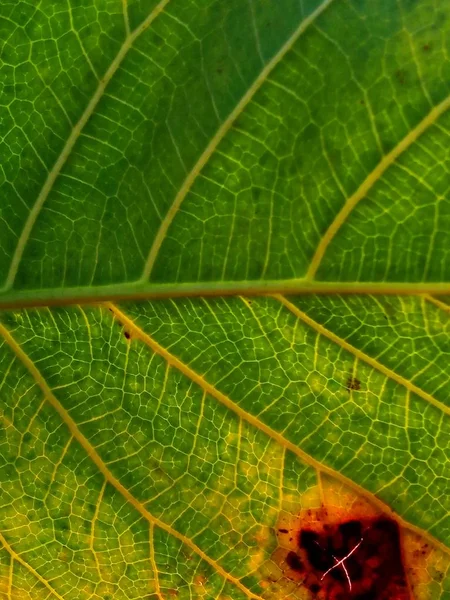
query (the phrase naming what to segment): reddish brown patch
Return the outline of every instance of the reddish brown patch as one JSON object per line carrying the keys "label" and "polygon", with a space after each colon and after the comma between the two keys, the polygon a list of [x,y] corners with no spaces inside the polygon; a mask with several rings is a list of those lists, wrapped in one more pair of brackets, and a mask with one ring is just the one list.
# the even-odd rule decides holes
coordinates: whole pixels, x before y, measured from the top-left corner
{"label": "reddish brown patch", "polygon": [[399,532],[397,523],[387,517],[370,518],[349,520],[339,523],[334,523],[320,529],[301,528],[298,537],[298,551],[296,555],[299,562],[302,557],[306,568],[306,587],[316,594],[323,590],[323,597],[332,600],[410,600],[401,553]]}
{"label": "reddish brown patch", "polygon": [[448,559],[428,541],[419,535],[402,527],[392,512],[384,512],[374,504],[322,476],[322,492],[328,503],[317,507],[317,497],[313,488],[301,498],[303,506],[296,514],[291,498],[289,510],[281,510],[275,531],[278,543],[269,560],[261,571],[264,582],[264,599],[273,600],[433,600],[448,565]]}
{"label": "reddish brown patch", "polygon": [[311,598],[319,600],[412,600],[405,571],[399,526],[395,520],[374,510],[364,503],[355,503],[352,508],[341,508],[335,507],[304,510],[293,524],[294,528],[280,526],[277,531],[279,540],[286,549],[279,548],[275,553],[287,579],[299,583],[303,589],[309,590]]}

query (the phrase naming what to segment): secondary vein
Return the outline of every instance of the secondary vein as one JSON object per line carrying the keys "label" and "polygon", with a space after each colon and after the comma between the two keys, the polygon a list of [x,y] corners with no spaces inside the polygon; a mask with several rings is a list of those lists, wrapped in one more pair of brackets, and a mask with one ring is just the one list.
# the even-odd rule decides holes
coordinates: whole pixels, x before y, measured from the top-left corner
{"label": "secondary vein", "polygon": [[[45,398],[59,415],[73,436],[85,451],[88,456],[102,474],[105,480],[109,483],[149,522],[165,531],[193,550],[198,556],[214,568],[219,574],[237,587],[251,600],[263,600],[260,596],[253,593],[235,577],[228,573],[218,562],[211,558],[198,546],[192,540],[180,533],[169,525],[150,513],[140,501],[132,495],[130,491],[116,478],[108,468],[95,448],[82,433],[68,412],[55,396],[38,369],[6,327],[0,323],[0,333],[13,351],[30,373],[43,393]],[[0,542],[4,541],[0,534]],[[42,580],[41,576],[35,572],[38,577]]]}
{"label": "secondary vein", "polygon": [[309,281],[314,279],[329,245],[350,214],[357,205],[367,194],[385,172],[395,161],[404,152],[450,107],[450,95],[443,100],[443,101],[433,108],[417,126],[413,129],[387,154],[383,158],[366,178],[358,188],[346,201],[328,228],[318,245],[310,264],[306,277]]}
{"label": "secondary vein", "polygon": [[407,379],[381,363],[369,355],[363,352],[317,322],[297,307],[283,296],[279,295],[272,296],[281,303],[297,317],[316,331],[349,352],[356,357],[407,389],[428,402],[440,410],[446,415],[450,415],[450,408],[435,398],[430,394],[417,386]]}
{"label": "secondary vein", "polygon": [[94,112],[108,84],[118,69],[135,41],[150,25],[171,0],[161,0],[146,19],[131,33],[127,36],[122,46],[103,77],[99,81],[97,88],[81,117],[72,130],[58,158],[49,173],[36,201],[30,211],[14,252],[11,263],[5,283],[1,291],[9,290],[14,282],[27,243],[38,216],[52,189],[55,182],[73,149],[83,129]]}
{"label": "secondary vein", "polygon": [[160,249],[169,228],[182,203],[192,186],[198,175],[209,159],[234,122],[251,100],[272,71],[304,32],[334,0],[324,0],[299,26],[281,48],[266,65],[235,107],[219,128],[182,184],[161,224],[150,249],[146,263],[140,281],[147,281],[150,277]]}
{"label": "secondary vein", "polygon": [[450,549],[427,532],[406,521],[380,499],[339,472],[318,461],[302,450],[294,443],[272,428],[249,413],[207,381],[195,371],[172,354],[138,326],[134,322],[129,316],[113,304],[108,302],[104,304],[127,329],[132,332],[133,338],[141,340],[154,352],[166,360],[169,365],[175,368],[196,384],[208,394],[225,406],[235,414],[248,423],[261,431],[277,442],[283,447],[291,451],[303,461],[322,473],[327,474],[369,500],[375,506],[385,513],[391,515],[401,526],[426,538],[436,547],[446,554],[450,554]]}

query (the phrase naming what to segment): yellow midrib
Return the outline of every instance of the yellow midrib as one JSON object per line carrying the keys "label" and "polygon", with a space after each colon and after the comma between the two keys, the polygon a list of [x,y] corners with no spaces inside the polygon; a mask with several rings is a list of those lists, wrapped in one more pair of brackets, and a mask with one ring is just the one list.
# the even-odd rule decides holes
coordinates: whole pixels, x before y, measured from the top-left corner
{"label": "yellow midrib", "polygon": [[246,411],[207,381],[200,375],[163,347],[148,334],[135,324],[130,317],[112,303],[105,303],[105,307],[112,312],[121,324],[131,333],[133,338],[139,339],[152,349],[156,353],[165,359],[168,364],[175,368],[195,383],[202,389],[241,418],[264,433],[297,456],[303,461],[319,471],[329,475],[368,499],[374,505],[397,520],[402,526],[430,540],[431,543],[447,554],[450,554],[450,549],[430,534],[408,522],[392,511],[390,507],[374,495],[348,478],[312,457],[282,435]]}
{"label": "yellow midrib", "polygon": [[328,294],[413,295],[441,296],[450,295],[450,282],[436,283],[333,282],[312,282],[300,279],[274,281],[223,281],[153,284],[141,285],[137,282],[90,287],[68,288],[18,291],[0,295],[0,309],[9,309],[45,307],[104,302],[105,301],[160,299],[171,298],[233,296],[238,295],[255,296],[281,294],[286,295]]}
{"label": "yellow midrib", "polygon": [[[213,567],[219,574],[237,587],[251,600],[262,600],[261,597],[251,592],[236,578],[230,574],[216,561],[208,556],[204,551],[188,538],[150,513],[120,482],[110,471],[93,446],[81,432],[77,425],[68,412],[57,399],[33,362],[19,345],[5,326],[0,323],[0,334],[33,377],[36,383],[43,393],[45,398],[58,414],[69,430],[104,477],[148,522],[162,529],[186,545],[202,559]],[[22,559],[21,562],[43,582],[47,588],[51,589],[59,599],[63,600],[36,571]],[[14,552],[14,557],[19,556]]]}

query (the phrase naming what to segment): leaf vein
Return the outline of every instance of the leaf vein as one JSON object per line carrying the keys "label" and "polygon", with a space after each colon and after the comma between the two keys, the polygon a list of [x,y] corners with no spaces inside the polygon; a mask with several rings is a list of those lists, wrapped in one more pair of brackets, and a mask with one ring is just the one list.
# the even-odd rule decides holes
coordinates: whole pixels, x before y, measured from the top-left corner
{"label": "leaf vein", "polygon": [[174,219],[181,205],[197,177],[237,118],[249,103],[273,70],[302,34],[334,0],[324,0],[299,26],[281,48],[266,65],[240,100],[219,128],[182,184],[159,228],[149,252],[140,281],[147,281],[150,277],[160,249],[168,230]]}
{"label": "leaf vein", "polygon": [[4,286],[0,291],[8,290],[12,287],[26,246],[39,214],[51,191],[55,182],[72,151],[83,129],[93,114],[108,84],[120,66],[134,42],[149,26],[171,0],[161,0],[146,19],[128,36],[105,74],[100,80],[96,90],[78,122],[73,128],[59,156],[48,175],[44,184],[28,216],[14,252]]}
{"label": "leaf vein", "polygon": [[[0,535],[0,542],[8,553],[10,554],[12,561],[15,560],[23,566],[36,577],[37,580],[42,584],[59,600],[64,600],[64,598],[52,587],[48,581],[44,578],[13,549],[9,544],[1,532]],[[9,591],[12,592],[12,581],[8,584],[9,586]],[[10,575],[10,579],[12,580],[12,568],[11,566]]]}
{"label": "leaf vein", "polygon": [[[59,415],[73,436],[78,442],[91,460],[102,474],[107,482],[111,484],[148,522],[153,524],[177,539],[190,548],[202,559],[210,565],[223,577],[240,589],[250,600],[262,600],[262,598],[251,591],[235,577],[230,574],[190,539],[176,530],[171,526],[153,515],[147,509],[112,473],[94,447],[82,433],[73,419],[54,394],[33,362],[5,326],[0,323],[0,333],[21,362],[28,370],[43,393],[45,398]],[[6,548],[13,552],[4,538],[0,535],[0,542],[4,543]],[[44,584],[45,580],[37,572],[32,570]],[[64,599],[54,592],[59,600]],[[14,554],[14,558],[20,559],[18,555]],[[29,570],[33,568],[28,565]]]}
{"label": "leaf vein", "polygon": [[450,549],[430,534],[405,520],[377,497],[341,473],[313,458],[284,436],[249,413],[207,381],[200,375],[163,347],[147,333],[137,326],[132,319],[115,305],[109,302],[104,304],[105,308],[111,311],[120,322],[133,332],[133,337],[142,341],[154,352],[165,359],[169,365],[175,368],[200,387],[207,393],[252,426],[258,429],[300,458],[302,461],[325,474],[329,475],[367,499],[385,513],[391,515],[404,527],[428,539],[434,545],[450,556]]}
{"label": "leaf vein", "polygon": [[353,210],[386,171],[389,167],[393,165],[398,157],[402,154],[432,125],[433,125],[442,114],[447,111],[450,106],[450,96],[447,96],[442,102],[437,105],[387,154],[382,159],[366,178],[358,188],[346,201],[341,209],[337,214],[320,241],[314,254],[307,272],[306,278],[310,280],[314,279],[327,249],[333,239]]}
{"label": "leaf vein", "polygon": [[325,337],[332,341],[387,377],[391,379],[417,395],[442,411],[443,414],[450,415],[450,408],[434,397],[391,369],[387,367],[372,357],[363,352],[334,333],[315,321],[305,313],[298,308],[283,296],[274,294],[274,298],[280,302],[298,318]]}

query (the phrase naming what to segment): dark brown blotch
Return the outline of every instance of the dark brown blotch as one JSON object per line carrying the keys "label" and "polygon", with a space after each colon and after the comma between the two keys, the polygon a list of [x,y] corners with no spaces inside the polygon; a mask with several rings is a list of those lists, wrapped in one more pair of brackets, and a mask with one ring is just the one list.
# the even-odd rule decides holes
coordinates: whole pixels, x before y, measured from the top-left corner
{"label": "dark brown blotch", "polygon": [[287,556],[286,558],[286,562],[289,567],[293,570],[297,572],[303,572],[304,568],[302,563],[300,559],[296,553],[292,551],[290,551]]}
{"label": "dark brown blotch", "polygon": [[347,378],[346,387],[348,391],[354,390],[352,391],[359,391],[361,388],[361,381],[355,377],[351,376]]}

